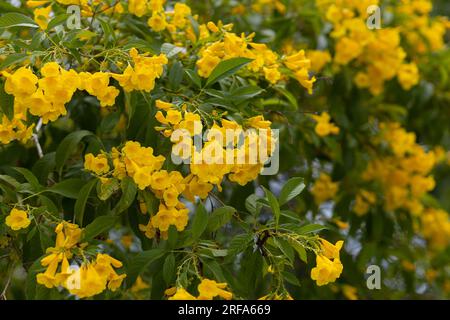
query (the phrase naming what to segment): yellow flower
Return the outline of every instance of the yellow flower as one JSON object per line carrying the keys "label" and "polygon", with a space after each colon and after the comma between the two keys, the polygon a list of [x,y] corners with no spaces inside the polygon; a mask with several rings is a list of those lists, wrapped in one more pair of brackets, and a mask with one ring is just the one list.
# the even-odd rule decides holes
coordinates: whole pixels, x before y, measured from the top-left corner
{"label": "yellow flower", "polygon": [[345,297],[349,300],[358,300],[357,290],[355,287],[348,285],[343,285],[342,288],[342,292]]}
{"label": "yellow flower", "polygon": [[410,64],[403,64],[398,71],[397,77],[401,85],[404,90],[410,90],[414,85],[418,84],[419,80],[419,72],[416,64],[412,63]]}
{"label": "yellow flower", "polygon": [[199,285],[198,286],[199,295],[198,299],[201,300],[212,300],[214,297],[219,296],[227,300],[233,299],[232,298],[232,293],[225,290],[223,290],[227,287],[227,283],[217,283],[216,281],[207,279],[203,279]]}
{"label": "yellow flower", "polygon": [[315,280],[317,285],[320,286],[325,285],[331,282],[333,282],[338,278],[339,278],[342,272],[343,267],[339,259],[335,259],[332,261],[326,257],[321,255],[317,255],[316,260],[316,266],[311,271],[311,276],[312,280]]}
{"label": "yellow flower", "polygon": [[221,59],[216,56],[210,55],[208,54],[199,59],[196,64],[198,68],[198,74],[202,77],[206,78],[209,77],[214,68],[220,63]]}
{"label": "yellow flower", "polygon": [[36,86],[38,79],[29,68],[22,67],[18,69],[11,75],[4,72],[3,73],[7,78],[5,85],[5,92],[19,98],[23,98],[28,96],[32,94],[36,91]]}
{"label": "yellow flower", "polygon": [[315,126],[315,131],[319,136],[324,137],[332,134],[335,135],[339,133],[340,131],[339,127],[331,123],[330,122],[331,118],[329,114],[326,112],[322,112],[321,116],[313,115],[312,114],[312,118],[317,121],[316,128]]}
{"label": "yellow flower", "polygon": [[197,300],[194,296],[189,293],[183,288],[177,288],[175,294],[168,299],[171,300]]}
{"label": "yellow flower", "polygon": [[264,67],[263,69],[266,80],[268,80],[271,84],[275,84],[280,80],[281,76],[281,74],[276,67],[274,68],[268,68]]}
{"label": "yellow flower", "polygon": [[86,170],[93,172],[98,175],[100,175],[109,172],[110,170],[107,157],[103,154],[100,154],[97,156],[95,158],[93,154],[88,154],[86,155],[85,156],[85,162],[84,166]]}
{"label": "yellow flower", "polygon": [[31,221],[28,216],[28,214],[26,211],[20,210],[14,208],[6,218],[5,221],[6,225],[10,227],[11,229],[15,231],[26,228],[30,225]]}
{"label": "yellow flower", "polygon": [[50,14],[52,9],[51,5],[45,8],[37,8],[33,11],[34,15],[34,20],[39,26],[42,30],[46,30],[47,28],[50,17]]}
{"label": "yellow flower", "polygon": [[156,100],[156,107],[159,109],[167,111],[173,108],[175,106],[171,103],[165,102],[161,100]]}
{"label": "yellow flower", "polygon": [[149,27],[153,29],[153,31],[158,32],[165,30],[167,25],[166,19],[164,13],[153,13],[151,17],[148,19],[148,23]]}
{"label": "yellow flower", "polygon": [[147,0],[129,0],[128,3],[128,9],[129,13],[136,15],[138,17],[142,17],[145,13],[146,15],[148,2]]}
{"label": "yellow flower", "polygon": [[315,202],[319,205],[325,201],[334,198],[334,197],[338,190],[338,183],[332,182],[331,177],[324,173],[321,173],[319,177],[312,188],[311,191],[314,196]]}
{"label": "yellow flower", "polygon": [[324,239],[320,239],[321,243],[321,247],[322,251],[321,254],[330,259],[338,259],[339,261],[339,253],[342,247],[344,242],[341,240],[342,241],[337,241],[335,245],[331,244],[331,243]]}

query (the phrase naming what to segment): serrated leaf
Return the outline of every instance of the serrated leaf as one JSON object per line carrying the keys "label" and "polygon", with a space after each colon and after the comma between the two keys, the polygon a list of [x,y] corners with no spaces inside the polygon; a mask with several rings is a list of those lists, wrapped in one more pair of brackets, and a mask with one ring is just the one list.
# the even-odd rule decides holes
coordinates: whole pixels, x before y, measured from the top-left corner
{"label": "serrated leaf", "polygon": [[231,256],[233,256],[241,252],[245,251],[252,241],[253,239],[253,235],[249,234],[242,234],[235,236],[231,241],[228,249],[230,257]]}
{"label": "serrated leaf", "polygon": [[213,232],[219,229],[230,221],[233,215],[236,211],[236,209],[232,207],[228,206],[224,206],[214,210],[209,217],[208,228],[209,231]]}
{"label": "serrated leaf", "polygon": [[214,69],[209,76],[205,85],[207,87],[227,77],[232,75],[246,65],[250,63],[253,59],[245,58],[232,58],[227,60],[221,61]]}
{"label": "serrated leaf", "polygon": [[310,224],[300,227],[297,229],[297,233],[301,235],[309,233],[317,232],[322,230],[327,229],[327,227],[322,225],[316,224]]}
{"label": "serrated leaf", "polygon": [[307,263],[307,254],[305,248],[298,243],[294,241],[289,241],[289,242],[294,250],[296,251],[299,257],[303,262]]}
{"label": "serrated leaf", "polygon": [[289,179],[283,187],[280,193],[279,200],[280,205],[283,205],[297,196],[304,190],[305,186],[304,179],[299,177],[297,177]]}
{"label": "serrated leaf", "polygon": [[57,26],[64,24],[71,15],[72,14],[64,13],[66,14],[61,14],[57,16],[48,23],[46,31],[50,31],[51,30]]}
{"label": "serrated leaf", "polygon": [[262,187],[265,192],[266,196],[272,210],[272,214],[273,213],[276,226],[278,226],[279,222],[280,214],[281,216],[280,207],[278,201],[273,193],[269,190],[264,187]]}
{"label": "serrated leaf", "polygon": [[0,17],[0,29],[2,28],[17,27],[26,27],[37,28],[39,27],[35,21],[27,16],[19,13],[6,13]]}

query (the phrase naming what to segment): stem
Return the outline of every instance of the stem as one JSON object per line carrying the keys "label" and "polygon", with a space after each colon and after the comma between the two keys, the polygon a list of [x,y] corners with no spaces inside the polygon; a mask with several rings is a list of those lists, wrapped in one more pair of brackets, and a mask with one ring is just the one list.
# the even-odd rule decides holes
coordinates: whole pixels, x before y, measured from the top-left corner
{"label": "stem", "polygon": [[35,129],[36,133],[33,133],[32,137],[35,143],[37,150],[39,158],[43,158],[44,155],[43,152],[42,148],[40,144],[38,134],[42,127],[42,117],[38,122]]}

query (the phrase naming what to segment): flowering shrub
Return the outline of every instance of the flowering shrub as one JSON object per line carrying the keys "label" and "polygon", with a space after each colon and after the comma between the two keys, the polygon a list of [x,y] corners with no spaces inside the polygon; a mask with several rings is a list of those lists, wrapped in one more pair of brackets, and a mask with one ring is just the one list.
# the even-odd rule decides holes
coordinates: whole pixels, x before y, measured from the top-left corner
{"label": "flowering shrub", "polygon": [[[380,1],[376,0],[190,1],[141,0],[59,0],[51,1],[8,1],[0,6],[0,280],[2,299],[167,299],[172,300],[349,298],[448,297],[450,286],[448,275],[450,224],[448,217],[450,160],[448,122],[450,55],[447,45],[448,19],[434,14],[431,0]],[[382,287],[371,290],[366,269],[374,264],[381,268]]]}

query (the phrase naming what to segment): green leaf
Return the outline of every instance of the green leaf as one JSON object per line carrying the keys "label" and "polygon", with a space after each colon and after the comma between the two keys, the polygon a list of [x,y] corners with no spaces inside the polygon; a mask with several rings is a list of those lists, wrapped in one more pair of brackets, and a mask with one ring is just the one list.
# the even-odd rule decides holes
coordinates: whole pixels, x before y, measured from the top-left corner
{"label": "green leaf", "polygon": [[185,72],[191,81],[199,88],[201,88],[201,79],[198,75],[196,71],[190,69],[186,69]]}
{"label": "green leaf", "polygon": [[35,261],[27,271],[27,276],[25,286],[25,292],[27,300],[31,300],[35,299],[36,291],[36,286],[39,286],[36,282],[36,275],[39,273],[44,272],[46,268],[42,266],[41,265],[40,260],[41,262],[42,256]]}
{"label": "green leaf", "polygon": [[285,281],[296,286],[300,287],[301,285],[299,281],[292,272],[284,271],[283,270],[282,274]]}
{"label": "green leaf", "polygon": [[25,168],[13,167],[13,169],[22,174],[25,178],[31,185],[34,189],[36,191],[40,191],[42,188],[36,176],[29,170]]}
{"label": "green leaf", "polygon": [[201,258],[202,263],[203,261],[204,266],[204,270],[209,273],[210,273],[213,278],[220,282],[226,282],[226,280],[222,271],[222,269],[220,265],[216,260],[206,259]]}
{"label": "green leaf", "polygon": [[299,106],[297,100],[293,94],[283,87],[279,86],[275,86],[274,89],[283,95],[288,101],[293,110],[297,110]]}
{"label": "green leaf", "polygon": [[232,207],[228,206],[224,206],[214,210],[211,214],[209,218],[208,226],[207,226],[209,231],[213,232],[219,229],[230,221],[233,215],[236,211],[236,209]]}
{"label": "green leaf", "polygon": [[127,177],[128,178],[123,179],[121,183],[122,196],[113,211],[115,215],[118,215],[128,209],[134,201],[136,197],[137,191],[137,187],[133,180],[131,178]]}
{"label": "green leaf", "polygon": [[250,63],[253,59],[245,58],[232,58],[221,62],[217,65],[208,78],[205,86],[207,87],[227,77],[232,75],[246,65]]}
{"label": "green leaf", "polygon": [[278,201],[273,193],[269,190],[264,187],[262,187],[265,192],[266,196],[273,213],[276,225],[277,227],[279,223],[280,214],[281,216],[280,207]]}
{"label": "green leaf", "polygon": [[304,179],[299,177],[294,177],[296,178],[289,179],[285,185],[283,187],[280,193],[279,200],[280,205],[282,205],[286,203],[292,199],[297,196],[304,190],[305,186]]}
{"label": "green leaf", "polygon": [[50,31],[51,30],[57,26],[64,24],[71,15],[72,14],[64,13],[66,14],[62,14],[58,15],[48,23],[48,25],[46,31]]}
{"label": "green leaf", "polygon": [[193,220],[191,230],[193,239],[197,239],[202,235],[206,228],[208,224],[208,214],[205,208],[202,203],[199,203],[199,205],[195,213]]}
{"label": "green leaf", "polygon": [[164,255],[164,250],[160,249],[153,249],[138,253],[135,257],[130,260],[127,272],[127,285],[129,287],[135,283],[136,279],[144,270],[148,266],[153,262],[160,258],[160,257]]}
{"label": "green leaf", "polygon": [[77,131],[70,134],[65,137],[61,142],[57,149],[55,158],[56,170],[61,174],[64,166],[66,162],[73,153],[77,146],[83,138],[93,135],[90,131],[83,130]]}
{"label": "green leaf", "polygon": [[166,258],[163,267],[163,276],[164,280],[168,286],[172,284],[175,277],[175,258],[174,254],[170,253]]}
{"label": "green leaf", "polygon": [[[7,116],[10,120],[13,118],[14,114],[14,96],[7,94],[4,89],[4,82],[0,87],[0,111]],[[4,68],[0,68],[0,70],[2,69]]]}
{"label": "green leaf", "polygon": [[308,224],[297,229],[297,233],[301,235],[310,233],[317,232],[322,230],[327,229],[327,227],[322,225],[316,224]]}
{"label": "green leaf", "polygon": [[37,28],[39,27],[35,21],[27,16],[19,13],[6,13],[0,17],[0,28],[17,27],[26,27]]}
{"label": "green leaf", "polygon": [[92,179],[83,186],[80,191],[79,196],[76,201],[75,203],[74,212],[74,220],[80,227],[83,226],[83,222],[85,209],[87,201],[91,192],[93,188],[97,182],[97,179]]}
{"label": "green leaf", "polygon": [[183,70],[183,65],[178,61],[176,61],[172,66],[170,69],[169,74],[168,82],[171,89],[174,90],[178,90],[179,87],[184,75]]}
{"label": "green leaf", "polygon": [[259,87],[250,85],[248,86],[238,87],[230,93],[230,97],[232,101],[236,104],[242,103],[244,101],[255,97],[259,95],[265,90]]}
{"label": "green leaf", "polygon": [[288,259],[291,264],[292,265],[294,261],[294,251],[291,246],[286,240],[278,238],[273,238],[275,243],[277,246],[283,253]]}
{"label": "green leaf", "polygon": [[0,70],[2,70],[14,64],[23,62],[25,60],[29,57],[29,55],[24,53],[13,53],[15,54],[8,55],[4,61],[0,64]]}
{"label": "green leaf", "polygon": [[100,200],[105,201],[109,199],[112,195],[113,194],[120,189],[120,183],[118,179],[112,178],[107,181],[108,182],[103,182],[100,180],[98,180],[97,189],[97,194]]}
{"label": "green leaf", "polygon": [[252,214],[254,215],[258,215],[262,207],[260,203],[258,203],[258,197],[256,194],[252,194],[246,198],[245,205],[246,209]]}
{"label": "green leaf", "polygon": [[241,252],[245,251],[252,241],[253,239],[253,235],[251,234],[242,234],[235,236],[231,241],[228,250],[230,256],[234,256]]}
{"label": "green leaf", "polygon": [[118,220],[118,217],[109,215],[105,215],[107,216],[102,216],[98,217],[84,229],[84,232],[83,241],[87,241],[92,239],[101,234],[111,229],[115,225]]}
{"label": "green leaf", "polygon": [[307,263],[307,254],[305,248],[298,243],[298,242],[291,240],[289,242],[292,247],[297,253],[300,259],[306,263]]}
{"label": "green leaf", "polygon": [[58,194],[64,197],[73,199],[77,199],[81,188],[82,188],[85,183],[86,182],[82,180],[77,178],[72,178],[70,179],[64,180],[46,189],[47,190],[44,191],[53,193]]}
{"label": "green leaf", "polygon": [[116,36],[114,30],[109,23],[102,19],[98,17],[95,18],[99,21],[105,35],[105,38],[108,42],[110,37],[113,41],[116,41]]}
{"label": "green leaf", "polygon": [[165,54],[168,57],[166,58],[171,58],[184,51],[184,48],[180,47],[178,47],[170,43],[164,43],[161,47],[161,53]]}

